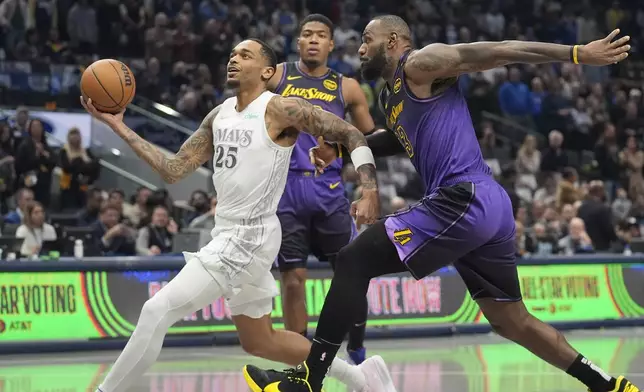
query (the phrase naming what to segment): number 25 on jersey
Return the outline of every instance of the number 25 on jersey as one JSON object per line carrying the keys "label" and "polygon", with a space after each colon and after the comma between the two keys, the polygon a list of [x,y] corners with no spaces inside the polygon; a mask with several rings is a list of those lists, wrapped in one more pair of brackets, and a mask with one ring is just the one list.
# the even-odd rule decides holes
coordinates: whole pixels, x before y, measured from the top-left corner
{"label": "number 25 on jersey", "polygon": [[215,152],[215,162],[214,166],[217,168],[234,168],[237,164],[237,159],[238,147],[234,146],[217,145]]}

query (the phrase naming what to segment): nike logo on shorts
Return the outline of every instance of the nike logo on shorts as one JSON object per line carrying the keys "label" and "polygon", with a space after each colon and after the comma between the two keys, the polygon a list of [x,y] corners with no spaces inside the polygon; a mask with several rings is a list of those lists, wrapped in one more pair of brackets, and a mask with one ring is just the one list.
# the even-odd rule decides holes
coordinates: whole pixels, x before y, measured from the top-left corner
{"label": "nike logo on shorts", "polygon": [[341,183],[342,182],[335,182],[337,183],[330,184],[329,187],[330,189],[334,189],[338,187]]}

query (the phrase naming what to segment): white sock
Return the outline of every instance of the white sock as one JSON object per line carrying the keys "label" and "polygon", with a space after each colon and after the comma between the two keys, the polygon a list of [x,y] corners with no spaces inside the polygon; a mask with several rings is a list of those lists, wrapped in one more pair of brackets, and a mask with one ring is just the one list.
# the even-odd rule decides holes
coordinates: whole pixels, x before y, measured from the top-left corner
{"label": "white sock", "polygon": [[351,365],[342,359],[335,357],[329,370],[328,375],[338,380],[349,387],[350,390],[361,391],[366,387],[366,380],[363,372],[356,366]]}

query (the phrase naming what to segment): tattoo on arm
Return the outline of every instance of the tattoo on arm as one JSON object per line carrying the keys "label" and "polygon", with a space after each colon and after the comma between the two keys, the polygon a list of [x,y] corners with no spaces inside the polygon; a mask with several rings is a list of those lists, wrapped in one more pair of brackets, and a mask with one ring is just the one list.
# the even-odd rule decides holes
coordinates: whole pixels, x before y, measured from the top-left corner
{"label": "tattoo on arm", "polygon": [[454,45],[436,44],[429,45],[418,51],[411,54],[405,66],[405,72],[409,74],[412,80],[425,81],[456,76],[460,74],[481,71],[515,63],[523,63],[538,64],[552,62],[570,62],[570,46],[547,43],[516,41],[502,41],[500,42],[480,42]]}
{"label": "tattoo on arm", "polygon": [[350,152],[361,146],[367,146],[366,138],[357,128],[335,115],[315,107],[307,101],[299,98],[286,98],[275,96],[269,104],[268,110],[275,114],[275,118],[280,119],[283,125],[282,129],[291,127],[310,134],[316,137],[322,137],[326,140],[340,143],[347,147]]}
{"label": "tattoo on arm", "polygon": [[[310,134],[316,137],[322,137],[326,140],[340,143],[347,147],[350,152],[361,146],[368,146],[365,136],[354,126],[333,114],[316,107],[301,98],[285,98],[277,96],[270,101],[267,110],[271,117],[279,121],[282,128],[294,128]],[[357,169],[363,189],[377,189],[376,170],[374,165],[367,164],[359,166]]]}
{"label": "tattoo on arm", "polygon": [[177,153],[173,155],[165,153],[156,146],[142,138],[124,124],[116,131],[128,144],[140,158],[146,161],[163,179],[166,183],[175,183],[195,171],[213,155],[213,149],[212,122],[218,113],[220,107],[218,106],[206,116],[199,128],[186,140]]}

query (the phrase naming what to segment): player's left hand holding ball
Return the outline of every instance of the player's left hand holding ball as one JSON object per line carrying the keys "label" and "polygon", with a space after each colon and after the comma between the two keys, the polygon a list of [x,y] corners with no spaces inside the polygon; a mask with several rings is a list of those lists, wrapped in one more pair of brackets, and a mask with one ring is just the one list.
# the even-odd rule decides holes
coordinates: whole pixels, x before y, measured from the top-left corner
{"label": "player's left hand holding ball", "polygon": [[353,202],[351,206],[351,214],[356,220],[357,229],[360,229],[363,224],[374,224],[380,215],[380,199],[378,189],[363,189],[361,197],[359,200]]}
{"label": "player's left hand holding ball", "polygon": [[91,97],[86,100],[81,96],[80,99],[82,105],[89,114],[93,117],[103,122],[112,128],[123,122],[123,117],[126,109],[114,114],[103,112],[98,111],[92,103]]}
{"label": "player's left hand holding ball", "polygon": [[613,41],[621,31],[615,28],[609,35],[602,39],[597,40],[584,45],[579,46],[578,61],[581,64],[597,66],[603,66],[613,64],[625,60],[628,56],[628,51],[632,48],[628,43],[631,37],[625,36]]}

